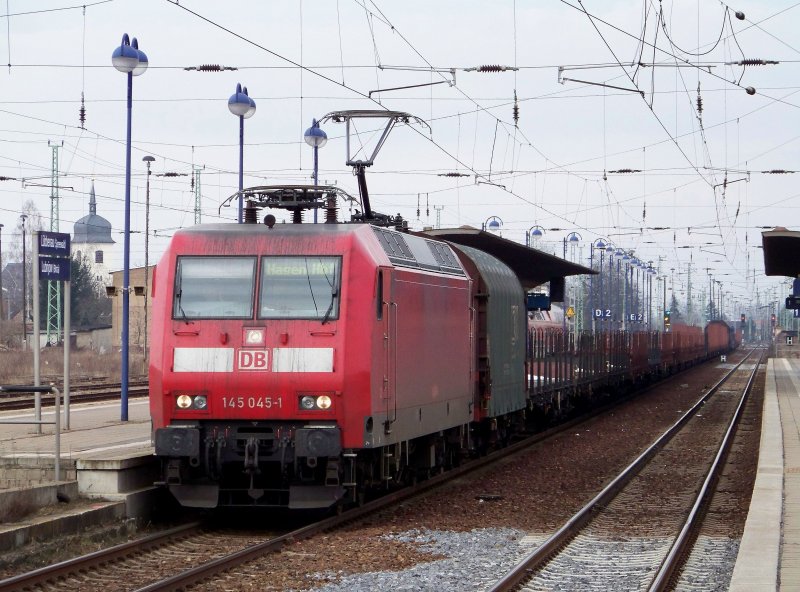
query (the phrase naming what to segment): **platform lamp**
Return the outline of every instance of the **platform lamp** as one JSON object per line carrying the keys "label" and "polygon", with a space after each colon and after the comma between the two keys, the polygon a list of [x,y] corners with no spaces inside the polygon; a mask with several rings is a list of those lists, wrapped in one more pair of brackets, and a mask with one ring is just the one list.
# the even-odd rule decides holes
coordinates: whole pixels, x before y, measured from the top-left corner
{"label": "platform lamp", "polygon": [[244,120],[253,116],[256,110],[256,104],[254,100],[249,97],[246,87],[242,87],[241,83],[237,83],[236,92],[228,99],[228,107],[231,113],[239,118],[239,170],[238,187],[239,191],[238,208],[238,223],[243,223],[243,156],[244,134]]}
{"label": "platform lamp", "polygon": [[[599,250],[601,254],[600,272],[600,291],[602,296],[602,264],[603,254],[605,253],[606,241],[601,238],[593,240],[590,246],[590,269],[593,269],[593,254],[595,249]],[[590,303],[592,322],[592,332],[595,332],[595,325],[597,314],[594,301],[594,278],[593,274],[590,278]]]}
{"label": "platform lamp", "polygon": [[490,232],[499,236],[501,235],[501,230],[503,225],[503,221],[499,217],[495,216],[490,216],[483,224],[483,230]]}
{"label": "platform lamp", "polygon": [[[616,249],[616,248],[611,241],[607,241],[604,251],[608,256],[608,262],[609,264],[607,276],[607,285],[606,290],[608,293],[608,307],[612,312],[612,317],[608,320],[612,322],[615,318],[614,303],[615,301],[613,287],[613,276],[612,272],[613,266],[613,259]],[[603,265],[600,269],[601,277],[603,273]]]}
{"label": "platform lamp", "polygon": [[138,43],[135,36],[131,41],[127,33],[123,35],[121,45],[112,52],[112,64],[119,71],[127,74],[127,127],[126,150],[125,196],[124,209],[125,213],[123,253],[123,289],[121,349],[121,421],[128,421],[129,327],[130,221],[131,150],[132,106],[132,96],[133,76],[141,75],[147,68],[149,63],[146,54],[138,49]]}
{"label": "platform lamp", "polygon": [[26,250],[26,232],[25,223],[27,218],[26,214],[20,214],[20,220],[22,235],[22,338],[22,350],[27,351],[27,296],[26,265],[27,261]]}
{"label": "platform lamp", "polygon": [[[314,185],[318,186],[318,149],[325,146],[327,142],[327,134],[319,126],[317,119],[312,119],[312,126],[304,131],[304,141],[313,148],[313,175]],[[317,208],[314,208],[313,218],[315,225],[317,222],[318,215]]]}
{"label": "platform lamp", "polygon": [[544,234],[544,230],[540,225],[535,225],[526,232],[526,246],[530,248],[533,245],[538,245],[538,243],[542,238]]}
{"label": "platform lamp", "polygon": [[146,183],[145,206],[145,234],[144,241],[145,251],[144,300],[144,344],[143,351],[145,360],[148,360],[148,347],[149,343],[148,322],[148,315],[149,263],[149,220],[151,163],[155,161],[154,157],[150,155],[145,155],[142,160],[146,163]]}

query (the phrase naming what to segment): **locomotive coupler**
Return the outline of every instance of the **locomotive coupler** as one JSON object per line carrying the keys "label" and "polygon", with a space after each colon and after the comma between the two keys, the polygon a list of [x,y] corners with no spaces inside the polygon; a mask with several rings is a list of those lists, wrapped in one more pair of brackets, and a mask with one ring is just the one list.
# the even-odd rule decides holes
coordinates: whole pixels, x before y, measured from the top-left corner
{"label": "locomotive coupler", "polygon": [[258,445],[255,436],[251,436],[248,440],[245,449],[244,468],[244,472],[253,474],[260,472],[258,468]]}

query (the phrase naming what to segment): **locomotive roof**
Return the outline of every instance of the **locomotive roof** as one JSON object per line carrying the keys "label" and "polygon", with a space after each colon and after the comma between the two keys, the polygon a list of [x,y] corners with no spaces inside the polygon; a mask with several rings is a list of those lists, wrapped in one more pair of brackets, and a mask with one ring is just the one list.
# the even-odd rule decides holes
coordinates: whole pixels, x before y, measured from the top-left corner
{"label": "locomotive roof", "polygon": [[800,277],[800,231],[790,231],[784,228],[776,228],[775,230],[762,232],[762,244],[764,252],[765,274],[769,276],[787,276],[795,278]]}
{"label": "locomotive roof", "polygon": [[563,259],[500,237],[493,233],[470,227],[463,227],[452,229],[438,229],[424,231],[421,235],[479,249],[498,258],[515,272],[524,288],[530,289],[555,279],[573,275],[592,274],[598,273],[588,268]]}
{"label": "locomotive roof", "polygon": [[[597,273],[588,268],[546,253],[471,227],[464,227],[455,229],[440,229],[409,233],[421,237],[451,242],[458,245],[466,245],[486,252],[496,257],[511,268],[518,277],[524,289],[529,289],[566,276]],[[323,233],[339,232],[343,233],[354,232],[370,226],[359,224],[277,224],[272,231],[287,232],[297,235],[319,236]],[[272,232],[263,225],[226,223],[211,223],[183,229],[178,233],[200,233],[217,232],[235,237],[241,233],[256,232]]]}

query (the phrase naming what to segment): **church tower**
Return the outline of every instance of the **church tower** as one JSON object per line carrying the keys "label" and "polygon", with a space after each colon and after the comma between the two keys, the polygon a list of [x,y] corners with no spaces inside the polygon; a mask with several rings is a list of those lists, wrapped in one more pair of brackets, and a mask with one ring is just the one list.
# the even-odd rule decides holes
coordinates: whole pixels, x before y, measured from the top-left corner
{"label": "church tower", "polygon": [[103,286],[111,285],[112,278],[109,270],[116,269],[116,259],[113,247],[115,243],[111,236],[111,224],[104,218],[97,214],[97,208],[94,181],[92,181],[89,205],[89,214],[78,220],[74,225],[74,230],[72,240],[72,248],[73,256],[79,260],[85,257],[92,270],[95,277],[99,279]]}

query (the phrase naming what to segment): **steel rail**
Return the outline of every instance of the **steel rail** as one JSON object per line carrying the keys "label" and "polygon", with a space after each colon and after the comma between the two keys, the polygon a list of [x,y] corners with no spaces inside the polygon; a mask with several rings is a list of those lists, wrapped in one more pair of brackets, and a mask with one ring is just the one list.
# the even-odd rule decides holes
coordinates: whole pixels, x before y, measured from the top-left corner
{"label": "steel rail", "polygon": [[[385,509],[392,505],[419,495],[452,480],[494,464],[501,458],[512,455],[569,429],[631,398],[628,396],[593,410],[588,413],[526,438],[488,455],[430,478],[409,488],[403,489],[337,515],[247,548],[139,589],[135,592],[153,592],[163,590],[179,590],[264,554],[279,550],[287,543],[307,538]],[[200,530],[200,523],[192,523],[171,530],[36,570],[0,582],[0,592],[4,592],[29,587],[37,583],[50,581],[67,574],[82,570],[168,543],[170,539],[180,536],[185,537],[193,529]],[[657,385],[650,385],[636,393],[649,391]],[[712,388],[715,388],[723,382],[725,378]]]}
{"label": "steel rail", "polygon": [[37,585],[56,580],[63,577],[80,571],[84,571],[93,567],[149,549],[161,546],[176,538],[185,538],[200,530],[202,526],[197,521],[159,533],[154,534],[144,538],[131,541],[109,548],[41,568],[0,581],[0,592],[11,592],[23,589],[30,589]]}
{"label": "steel rail", "polygon": [[605,505],[618,494],[629,481],[648,463],[650,459],[674,437],[705,403],[733,374],[752,354],[756,349],[751,349],[746,356],[705,393],[698,401],[601,491],[575,514],[558,530],[528,555],[490,589],[490,592],[506,592],[514,589],[531,576],[531,572],[547,562],[555,551],[573,538],[586,525],[598,508]]}
{"label": "steel rail", "polygon": [[684,525],[649,588],[649,592],[661,592],[667,589],[671,580],[681,563],[681,558],[686,550],[692,538],[691,534],[700,521],[702,512],[713,493],[712,486],[724,467],[724,459],[727,455],[733,442],[734,432],[738,425],[759,368],[763,360],[764,353],[763,349],[758,361],[755,365],[746,385],[741,398],[716,455]]}

